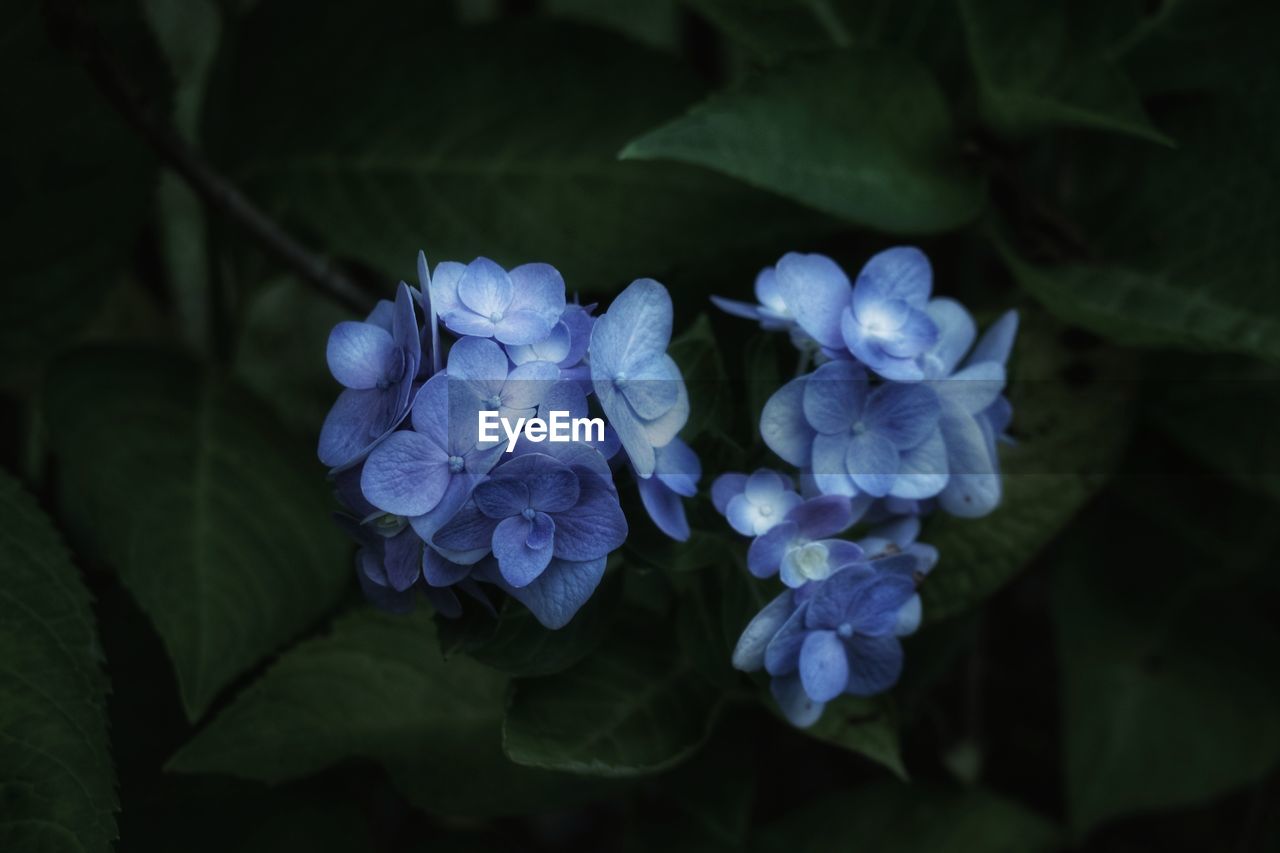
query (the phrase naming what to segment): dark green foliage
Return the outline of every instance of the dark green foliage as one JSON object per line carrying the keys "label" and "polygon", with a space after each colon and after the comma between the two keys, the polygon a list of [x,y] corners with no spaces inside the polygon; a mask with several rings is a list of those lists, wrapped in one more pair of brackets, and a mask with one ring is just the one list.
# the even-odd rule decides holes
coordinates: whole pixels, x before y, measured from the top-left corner
{"label": "dark green foliage", "polygon": [[[0,28],[5,123],[0,208],[6,263],[0,309],[0,850],[34,851],[186,850],[983,851],[1273,850],[1280,720],[1276,502],[1280,495],[1280,198],[1280,11],[1262,0],[700,0],[312,3],[301,0],[20,0]],[[587,305],[649,275],[669,286],[677,316],[671,352],[687,377],[692,413],[684,434],[704,465],[686,543],[671,542],[648,521],[626,473],[617,478],[631,531],[591,601],[559,632],[497,594],[493,613],[465,596],[463,617],[381,615],[357,596],[351,546],[332,523],[330,485],[314,455],[318,428],[338,389],[323,363],[328,330],[414,278],[417,250],[436,260],[548,261]],[[788,337],[716,311],[708,294],[749,301],[755,274],[786,251],[826,252],[852,273],[875,251],[907,240],[929,253],[939,294],[961,298],[983,325],[1015,306],[1023,323],[1009,369],[1013,443],[1002,447],[1004,503],[986,519],[930,518],[922,535],[942,556],[922,587],[925,626],[906,642],[906,671],[895,690],[871,699],[841,697],[804,733],[778,716],[765,678],[734,671],[729,657],[744,626],[782,587],[746,573],[746,544],[710,506],[715,476],[779,464],[758,438],[760,408],[798,369]],[[120,113],[122,98],[262,210],[286,237],[370,296],[355,306],[268,250],[239,217],[207,203]]]}

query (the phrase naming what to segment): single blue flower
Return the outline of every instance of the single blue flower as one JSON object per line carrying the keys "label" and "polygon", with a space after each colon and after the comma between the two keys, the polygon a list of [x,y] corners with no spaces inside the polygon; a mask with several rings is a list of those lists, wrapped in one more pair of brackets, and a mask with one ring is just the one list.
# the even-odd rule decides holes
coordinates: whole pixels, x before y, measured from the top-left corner
{"label": "single blue flower", "polygon": [[646,511],[658,527],[668,536],[678,541],[687,541],[691,534],[682,499],[693,497],[697,491],[697,484],[701,476],[701,464],[696,454],[684,441],[677,437],[668,444],[655,450],[655,471],[649,478],[636,477],[637,486]]}
{"label": "single blue flower", "polygon": [[878,497],[887,496],[917,499],[937,495],[947,484],[947,454],[939,428],[941,409],[935,390],[923,384],[887,383],[872,387],[861,365],[837,360],[823,365],[807,377],[802,387],[802,407],[805,420],[814,433],[810,462],[815,482],[823,493],[853,495],[863,492]]}
{"label": "single blue flower", "polygon": [[436,529],[453,516],[469,497],[474,487],[496,464],[502,452],[501,445],[481,448],[478,441],[477,416],[479,405],[473,393],[467,393],[464,385],[452,381],[446,373],[434,375],[422,388],[414,403],[411,415],[413,429],[394,432],[369,454],[360,477],[360,491],[368,502],[384,512],[406,517],[423,540],[430,541]]}
{"label": "single blue flower", "polygon": [[[559,378],[559,369],[555,364],[544,361],[531,361],[509,370],[509,360],[503,349],[491,340],[474,337],[464,337],[455,342],[449,353],[446,373],[455,389],[450,394],[450,400],[463,391],[472,395],[478,408],[498,412],[498,416],[514,424],[521,418],[533,418],[545,397]],[[498,440],[505,443],[505,437]]]}
{"label": "single blue flower", "polygon": [[600,559],[621,545],[627,534],[627,525],[610,482],[585,465],[570,466],[547,454],[526,452],[495,468],[487,480],[476,486],[471,500],[454,518],[437,531],[433,542],[447,551],[466,554],[493,550],[501,576],[515,589],[526,586],[546,570],[553,557],[575,563]]}
{"label": "single blue flower", "polygon": [[763,668],[774,677],[773,692],[783,710],[796,726],[809,725],[821,715],[824,704],[845,693],[858,696],[872,696],[891,688],[900,677],[903,661],[902,647],[897,632],[900,612],[915,593],[915,586],[907,571],[911,558],[902,555],[884,558],[873,564],[854,564],[804,592],[794,591],[795,609],[764,647]]}
{"label": "single blue flower", "polygon": [[589,355],[593,387],[609,422],[617,432],[638,476],[648,479],[655,471],[655,450],[671,442],[689,418],[689,403],[686,387],[678,366],[666,352],[671,338],[673,308],[667,289],[652,279],[641,279],[632,283],[618,296],[605,314],[596,320],[591,336]]}
{"label": "single blue flower", "polygon": [[394,305],[382,300],[364,322],[347,321],[337,324],[330,334],[326,355],[331,374],[345,387],[322,424],[318,447],[320,461],[332,468],[342,468],[358,462],[402,421],[410,408],[414,383],[421,359],[421,342],[410,289],[401,282]]}
{"label": "single blue flower", "polygon": [[803,501],[790,479],[769,469],[760,469],[749,476],[738,473],[728,473],[717,478],[712,487],[712,501],[717,510],[722,513],[736,531],[745,536],[760,536],[781,522],[788,513]]}
{"label": "single blue flower", "polygon": [[488,258],[479,257],[466,266],[451,261],[438,264],[430,282],[431,299],[443,323],[457,335],[496,339],[503,344],[522,345],[534,344],[546,338],[565,310],[565,284],[558,271],[546,264],[536,263],[515,267],[509,273]]}
{"label": "single blue flower", "polygon": [[839,321],[843,341],[853,355],[865,366],[887,379],[903,381],[922,379],[924,374],[916,359],[938,341],[939,330],[925,309],[932,288],[932,272],[926,256],[913,247],[896,247],[881,252],[871,258],[860,272],[853,289],[851,304],[842,310]]}
{"label": "single blue flower", "polygon": [[856,521],[851,502],[846,497],[832,495],[815,497],[792,508],[781,521],[752,542],[748,550],[748,568],[755,577],[765,578],[777,573],[788,587],[799,587],[811,581],[823,580],[848,565],[863,559],[863,551],[857,544],[845,540],[830,538],[847,529]]}

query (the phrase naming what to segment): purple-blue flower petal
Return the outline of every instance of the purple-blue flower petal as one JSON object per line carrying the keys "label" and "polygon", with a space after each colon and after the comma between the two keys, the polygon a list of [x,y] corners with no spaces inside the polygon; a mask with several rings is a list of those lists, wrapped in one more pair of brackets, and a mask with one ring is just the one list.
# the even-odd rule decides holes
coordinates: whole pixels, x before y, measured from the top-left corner
{"label": "purple-blue flower petal", "polygon": [[802,644],[799,663],[801,680],[806,694],[815,702],[827,702],[839,696],[847,687],[849,676],[848,662],[843,642],[834,631],[821,630],[809,633]]}

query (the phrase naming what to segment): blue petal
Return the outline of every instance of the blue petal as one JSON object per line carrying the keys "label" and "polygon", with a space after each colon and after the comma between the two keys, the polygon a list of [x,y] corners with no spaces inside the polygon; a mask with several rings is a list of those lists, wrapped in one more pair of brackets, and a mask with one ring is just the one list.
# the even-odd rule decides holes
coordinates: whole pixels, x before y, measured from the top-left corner
{"label": "blue petal", "polygon": [[687,541],[691,533],[681,497],[656,476],[651,478],[637,480],[637,486],[644,507],[649,516],[663,533],[677,541]]}
{"label": "blue petal", "polygon": [[441,555],[432,548],[428,547],[424,549],[422,557],[422,573],[428,585],[435,587],[444,587],[451,586],[469,575],[472,570],[472,566],[453,562]]}
{"label": "blue petal", "polygon": [[912,634],[919,628],[922,620],[922,602],[919,595],[915,594],[898,611],[893,632],[894,636],[900,637]]}
{"label": "blue petal", "polygon": [[774,393],[765,404],[761,417],[760,430],[763,440],[770,449],[785,461],[800,467],[808,466],[815,432],[805,419],[803,408],[805,377],[800,377],[785,384]]}
{"label": "blue petal", "polygon": [[430,356],[430,368],[427,372],[427,377],[440,373],[442,366],[442,355],[439,336],[439,307],[434,302],[431,286],[432,282],[425,254],[420,249],[417,260],[417,270],[419,281],[419,306],[423,312],[424,322],[422,345]]}
{"label": "blue petal", "polygon": [[392,420],[394,412],[390,410],[394,404],[388,393],[374,389],[362,390],[346,389],[339,396],[326,417],[321,429],[318,446],[318,455],[321,462],[330,467],[343,467],[358,462],[373,444],[398,424]]}
{"label": "blue petal", "polygon": [[531,344],[546,338],[560,318],[566,307],[564,282],[559,272],[548,264],[532,263],[519,266],[511,270],[510,279],[514,287],[514,294],[504,320],[498,324],[497,339],[510,344]]}
{"label": "blue petal", "polygon": [[1001,479],[993,456],[994,448],[977,420],[963,413],[950,411],[942,420],[941,431],[946,448],[950,474],[947,486],[939,495],[939,504],[948,513],[962,517],[980,517],[992,511],[1000,501],[1002,489]]}
{"label": "blue petal", "polygon": [[846,692],[858,696],[871,696],[884,692],[896,684],[902,671],[903,655],[901,644],[896,637],[890,635],[881,637],[854,636],[848,643],[849,683]]}
{"label": "blue petal", "polygon": [[751,621],[745,628],[736,645],[732,657],[732,663],[735,668],[748,672],[759,670],[764,666],[765,648],[795,609],[792,590],[786,590],[766,605]]}
{"label": "blue petal", "polygon": [[498,520],[518,515],[530,506],[529,492],[526,484],[514,471],[509,476],[504,465],[496,470],[492,477],[476,486],[473,496],[477,509],[489,518]]}
{"label": "blue petal", "polygon": [[819,496],[806,501],[788,513],[786,520],[795,524],[799,533],[808,539],[820,539],[830,537],[849,528],[856,520],[850,500],[841,496]]}
{"label": "blue petal", "polygon": [[553,559],[538,577],[522,588],[515,588],[504,582],[498,585],[528,608],[543,627],[556,630],[568,624],[597,588],[606,568],[606,557],[601,557],[594,560],[578,562]]}
{"label": "blue petal", "polygon": [[894,299],[900,299],[915,307],[922,307],[930,296],[932,285],[932,270],[927,257],[916,247],[903,246],[887,249],[871,257],[859,273],[855,287],[854,305],[857,305],[857,290],[861,289],[865,292],[873,288],[875,292]]}
{"label": "blue petal", "polygon": [[436,267],[429,284],[431,301],[438,316],[443,317],[463,309],[457,294],[458,284],[467,271],[466,265],[455,262],[440,262]]}
{"label": "blue petal", "polygon": [[760,320],[759,310],[756,305],[740,301],[728,299],[720,296],[712,295],[710,299],[716,307],[728,314],[742,318],[754,320]]}
{"label": "blue petal", "polygon": [[[611,380],[603,383],[596,383],[595,388],[598,399],[610,425],[618,436],[638,476],[644,479],[652,476],[656,463],[654,448],[649,440],[644,427],[623,395],[615,389]],[[593,374],[596,369],[593,362]]]}
{"label": "blue petal", "polygon": [[850,361],[833,361],[823,365],[809,375],[804,384],[803,404],[805,419],[820,434],[847,434],[852,425],[862,417],[868,396],[869,388],[866,374],[862,367]]}
{"label": "blue petal", "polygon": [[655,450],[655,466],[654,477],[661,481],[664,486],[676,494],[685,497],[693,497],[697,491],[697,484],[701,476],[701,462],[691,447],[681,439],[676,438],[666,445]]}
{"label": "blue petal", "polygon": [[[446,489],[438,504],[426,514],[410,517],[409,522],[420,538],[427,542],[432,542],[437,531],[445,524],[455,517],[463,505],[469,501],[473,490],[480,477],[466,472],[452,475]],[[487,538],[482,547],[488,549]]]}
{"label": "blue petal", "polygon": [[523,411],[537,408],[552,389],[559,378],[559,368],[550,362],[536,361],[520,365],[508,374],[502,389],[502,409]]}
{"label": "blue petal", "polygon": [[619,505],[617,497],[607,484],[584,468],[576,468],[580,473],[580,495],[578,503],[570,509],[554,516],[557,527],[554,552],[556,557],[572,561],[586,561],[605,556],[625,542],[628,530],[626,520]]}
{"label": "blue petal", "polygon": [[756,528],[758,517],[758,513],[753,503],[743,494],[739,494],[732,497],[726,507],[725,516],[731,527],[739,533],[745,536],[756,536],[761,534]]}
{"label": "blue petal", "polygon": [[915,447],[902,453],[897,475],[890,490],[890,495],[894,497],[917,500],[933,497],[943,491],[949,481],[948,453],[940,429],[935,429],[927,439]]}
{"label": "blue petal", "polygon": [[925,371],[927,378],[942,378],[950,375],[973,343],[976,336],[976,326],[969,312],[953,299],[939,298],[929,301],[924,310],[937,327],[939,333],[937,342],[927,354],[925,361],[928,366]]}
{"label": "blue petal", "polygon": [[758,469],[747,478],[743,491],[747,499],[754,503],[767,503],[786,487],[786,483],[781,475],[770,469]]}
{"label": "blue petal", "polygon": [[939,330],[927,313],[918,309],[910,309],[903,326],[881,341],[881,346],[888,355],[898,358],[910,358],[920,355],[935,346],[939,337]]}
{"label": "blue petal", "polygon": [[988,328],[968,358],[966,363],[973,364],[986,361],[1006,364],[1016,336],[1019,320],[1017,312],[1013,310],[1007,312]]}
{"label": "blue petal", "polygon": [[390,375],[400,357],[391,334],[376,325],[362,322],[345,321],[337,324],[332,330],[328,339],[326,355],[329,368],[335,379],[348,389],[372,389],[401,377]]}
{"label": "blue petal", "polygon": [[876,497],[882,497],[888,494],[893,485],[900,463],[900,454],[891,441],[876,432],[867,432],[851,437],[846,452],[846,466],[849,474],[858,488]]}
{"label": "blue petal", "polygon": [[471,502],[462,507],[452,519],[437,530],[432,539],[432,543],[440,548],[455,552],[467,552],[489,547],[497,524],[494,520],[485,515]]}
{"label": "blue petal", "polygon": [[808,631],[805,626],[805,616],[808,606],[804,605],[797,608],[786,621],[766,646],[764,661],[766,671],[775,676],[790,674],[798,669],[800,651]]}
{"label": "blue petal", "polygon": [[846,432],[841,434],[819,435],[814,439],[809,480],[825,495],[842,496],[847,498],[855,496],[858,490],[848,473],[846,459],[849,444],[852,439],[851,433]]}
{"label": "blue petal", "polygon": [[848,663],[844,645],[834,631],[816,631],[809,634],[805,639],[800,652],[800,676],[806,694],[816,702],[826,702],[839,696],[847,687],[849,676]]}
{"label": "blue petal", "polygon": [[547,361],[558,364],[570,354],[571,336],[568,327],[562,322],[557,322],[545,338],[526,345],[507,345],[505,349],[511,361],[517,365],[535,361]]}
{"label": "blue petal", "polygon": [[[500,521],[492,536],[493,551],[503,578],[513,587],[518,588],[525,586],[541,574],[550,562],[552,554],[554,534],[543,537],[533,537],[534,523],[522,516],[517,515]],[[530,545],[531,538],[540,548]]]}
{"label": "blue petal", "polygon": [[508,374],[508,360],[506,355],[498,344],[491,340],[480,338],[464,337],[454,343],[449,351],[447,370],[448,376],[453,379],[477,383],[504,382]]}
{"label": "blue petal", "polygon": [[830,258],[816,254],[787,253],[777,264],[775,274],[780,294],[801,328],[823,346],[838,347],[842,345],[840,326],[841,311],[850,303],[851,291],[848,277]]}
{"label": "blue petal", "polygon": [[384,562],[387,580],[392,588],[398,591],[403,591],[411,587],[421,575],[421,564],[423,544],[410,528],[406,529],[384,541]]}
{"label": "blue petal", "polygon": [[588,310],[579,305],[573,304],[566,306],[560,320],[567,328],[570,334],[570,350],[559,364],[563,368],[571,367],[580,363],[583,359],[587,352],[595,319]]}
{"label": "blue petal", "polygon": [[797,525],[789,521],[783,521],[762,535],[753,540],[748,550],[748,570],[756,577],[765,578],[777,573],[787,550],[796,538],[799,532]]}
{"label": "blue petal", "polygon": [[682,378],[678,378],[673,381],[677,394],[675,402],[663,415],[655,419],[640,419],[646,439],[654,449],[661,448],[672,442],[688,421],[690,406],[686,386]]}
{"label": "blue petal", "polygon": [[1005,369],[1002,364],[992,361],[984,361],[971,364],[948,378],[929,384],[938,389],[937,393],[952,404],[972,415],[976,415],[993,405],[999,398],[1005,387]]}
{"label": "blue petal", "polygon": [[421,355],[421,336],[414,309],[414,298],[408,285],[402,281],[398,286],[392,321],[392,336],[397,348],[403,352],[407,361],[407,371],[410,377],[416,375]]}
{"label": "blue petal", "polygon": [[607,312],[597,320],[592,331],[589,351],[592,364],[592,377],[598,392],[600,384],[611,380],[620,371],[626,371],[665,352],[670,341],[673,311],[670,297],[665,287],[651,279],[638,279],[627,287],[614,301]]}
{"label": "blue petal", "polygon": [[941,407],[936,392],[926,385],[889,383],[880,386],[870,395],[864,420],[868,428],[900,450],[909,449],[921,443],[936,430],[941,413]]}
{"label": "blue petal", "polygon": [[535,458],[546,460],[530,471],[526,480],[528,487],[530,506],[542,512],[553,513],[565,511],[576,505],[580,495],[579,477],[574,471],[551,457],[539,453],[526,458]]}
{"label": "blue petal", "polygon": [[513,300],[514,288],[511,279],[503,268],[487,258],[479,257],[470,263],[457,286],[457,295],[463,306],[470,311],[482,317],[493,319],[494,315],[500,315],[507,311]]}
{"label": "blue petal", "polygon": [[627,371],[625,381],[614,380],[634,410],[642,419],[649,420],[661,417],[674,406],[679,395],[679,384],[682,380],[679,368],[670,356],[664,353],[642,362]]}
{"label": "blue petal", "polygon": [[361,489],[368,500],[383,511],[403,516],[414,516],[426,513],[438,504],[445,491],[450,479],[447,453],[425,435],[412,431],[404,430],[393,433],[371,451],[365,463],[361,479]]}
{"label": "blue petal", "polygon": [[825,708],[825,703],[815,702],[806,694],[798,674],[772,679],[770,689],[782,713],[791,724],[799,728],[808,728],[820,718]]}
{"label": "blue petal", "polygon": [[711,494],[713,505],[717,511],[724,515],[727,511],[727,506],[732,497],[744,493],[747,475],[740,473],[725,473],[716,478],[712,485]]}

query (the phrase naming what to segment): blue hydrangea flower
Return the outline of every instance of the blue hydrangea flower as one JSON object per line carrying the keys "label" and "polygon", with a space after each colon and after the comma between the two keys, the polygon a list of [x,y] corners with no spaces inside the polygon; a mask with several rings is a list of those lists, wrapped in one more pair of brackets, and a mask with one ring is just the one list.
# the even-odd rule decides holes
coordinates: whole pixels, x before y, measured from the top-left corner
{"label": "blue hydrangea flower", "polygon": [[932,286],[932,272],[926,256],[917,249],[910,247],[895,247],[874,255],[860,272],[853,289],[851,305],[843,310],[840,319],[841,334],[847,347],[860,362],[881,376],[893,380],[917,380],[924,377],[917,358],[936,343],[940,332],[926,310]]}
{"label": "blue hydrangea flower", "polygon": [[777,574],[788,587],[796,588],[810,581],[823,580],[848,565],[863,559],[863,551],[857,544],[845,540],[830,538],[847,529],[855,522],[852,506],[847,498],[832,495],[813,498],[792,508],[782,521],[754,540],[748,550],[748,568],[755,576],[763,578]]}
{"label": "blue hydrangea flower", "polygon": [[595,319],[590,313],[590,308],[570,303],[545,339],[529,345],[507,345],[505,349],[512,363],[518,366],[533,361],[546,361],[556,364],[560,369],[562,378],[582,379],[589,378],[589,372],[583,365]]}
{"label": "blue hydrangea flower", "polygon": [[655,450],[671,442],[688,419],[689,403],[685,383],[678,367],[666,351],[671,338],[673,309],[669,294],[661,284],[650,279],[641,279],[632,283],[618,296],[605,314],[596,320],[591,336],[589,355],[593,387],[608,420],[616,431],[638,476],[645,478],[652,476],[656,465]]}
{"label": "blue hydrangea flower", "polygon": [[547,338],[565,309],[565,284],[558,271],[546,264],[536,263],[515,267],[509,273],[489,259],[480,257],[465,266],[450,261],[438,264],[430,282],[430,296],[437,312],[448,329],[458,335],[497,339],[502,344],[523,345],[534,344]]}
{"label": "blue hydrangea flower", "polygon": [[460,553],[492,551],[503,579],[514,588],[524,587],[544,573],[553,557],[573,562],[593,561],[604,557],[622,544],[627,534],[627,524],[610,483],[584,465],[568,465],[545,453],[526,453],[502,464],[474,489],[471,502],[435,534],[435,544],[448,551]]}
{"label": "blue hydrangea flower", "polygon": [[788,513],[803,501],[790,479],[770,469],[760,469],[749,476],[738,473],[727,473],[717,478],[712,487],[712,503],[737,532],[746,536],[760,536],[781,522]]}
{"label": "blue hydrangea flower", "polygon": [[636,477],[637,486],[646,511],[658,527],[668,536],[678,541],[687,541],[691,534],[682,499],[695,496],[701,474],[701,464],[695,452],[681,439],[675,438],[668,444],[655,450],[655,471],[649,478]]}
{"label": "blue hydrangea flower", "polygon": [[761,432],[768,446],[789,462],[810,467],[814,483],[824,494],[887,496],[916,499],[937,495],[947,484],[947,454],[939,431],[940,405],[934,389],[922,384],[887,383],[872,387],[863,368],[851,362],[833,361],[783,387],[767,402],[762,418]]}
{"label": "blue hydrangea flower", "polygon": [[412,402],[413,385],[421,360],[421,341],[414,309],[414,301],[408,286],[401,282],[394,305],[382,300],[364,322],[349,321],[340,323],[330,333],[326,354],[330,372],[345,387],[322,424],[318,447],[320,461],[332,468],[340,468],[357,463],[404,419]]}
{"label": "blue hydrangea flower", "polygon": [[731,315],[758,321],[764,330],[789,330],[795,326],[795,318],[783,299],[777,283],[776,270],[772,267],[766,267],[756,276],[754,290],[758,304],[753,304],[717,296],[711,296],[712,302],[722,310]]}
{"label": "blue hydrangea flower", "polygon": [[500,445],[483,448],[479,447],[476,414],[479,407],[474,394],[462,392],[464,386],[450,381],[446,374],[437,374],[424,385],[415,400],[411,415],[412,429],[394,432],[369,454],[360,476],[360,492],[366,500],[381,511],[406,517],[422,540],[430,541],[436,529],[453,516],[469,497],[474,487],[496,464],[502,452]]}
{"label": "blue hydrangea flower", "polygon": [[860,696],[876,695],[893,686],[900,676],[903,657],[899,635],[902,628],[900,615],[915,594],[914,559],[907,555],[894,555],[868,563],[852,564],[824,581],[788,591],[765,607],[746,628],[732,656],[735,667],[749,671],[763,667],[773,678],[771,689],[782,710],[792,723],[803,728],[818,720],[826,703],[844,693]]}

